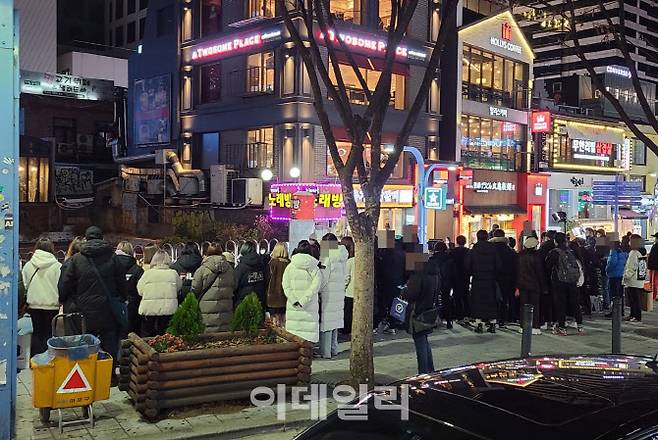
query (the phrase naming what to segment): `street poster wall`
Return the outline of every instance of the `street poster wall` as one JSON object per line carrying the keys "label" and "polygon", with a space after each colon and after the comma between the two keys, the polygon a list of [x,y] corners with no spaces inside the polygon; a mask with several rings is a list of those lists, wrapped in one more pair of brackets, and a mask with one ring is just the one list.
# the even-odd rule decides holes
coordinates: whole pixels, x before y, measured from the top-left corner
{"label": "street poster wall", "polygon": [[134,106],[133,129],[134,145],[160,144],[169,142],[171,137],[171,76],[167,74],[146,79],[136,80],[134,85],[133,102]]}
{"label": "street poster wall", "polygon": [[59,196],[80,196],[93,194],[93,170],[87,169],[81,169],[80,167],[56,166],[55,171],[56,195]]}

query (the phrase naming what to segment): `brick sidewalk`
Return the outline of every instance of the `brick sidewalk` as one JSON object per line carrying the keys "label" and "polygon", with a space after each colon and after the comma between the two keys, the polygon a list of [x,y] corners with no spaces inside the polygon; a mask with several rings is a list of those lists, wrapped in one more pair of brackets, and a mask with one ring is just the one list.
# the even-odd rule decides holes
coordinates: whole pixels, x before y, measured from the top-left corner
{"label": "brick sidewalk", "polygon": [[[168,440],[185,439],[216,434],[230,434],[234,438],[267,431],[282,430],[308,423],[309,411],[296,410],[287,412],[286,425],[278,421],[274,408],[232,408],[215,411],[212,407],[205,410],[214,414],[191,415],[184,413],[175,413],[168,419],[152,424],[144,421],[131,405],[126,394],[113,388],[109,400],[94,405],[97,423],[93,430],[86,425],[66,426],[61,437],[56,426],[44,427],[39,420],[37,410],[31,406],[31,372],[25,369],[18,378],[17,418],[16,423],[17,439],[51,440],[60,439],[109,439],[114,440],[138,438],[148,440]],[[467,329],[457,326],[453,330],[439,329],[430,337],[437,369],[483,361],[518,357],[520,352],[520,335],[512,329],[499,331],[496,335],[478,335]],[[533,354],[546,354],[602,353],[611,351],[610,321],[598,316],[585,322],[586,334],[576,335],[574,329],[570,329],[572,335],[564,337],[548,334],[533,337]],[[416,363],[413,342],[407,333],[401,332],[394,336],[375,336],[375,369],[379,375],[400,378],[416,374]],[[646,313],[641,324],[623,324],[622,348],[625,353],[653,355],[658,353],[658,340],[639,335],[636,330],[658,328],[658,312]],[[314,360],[312,382],[334,384],[346,379],[349,369],[349,344],[344,343],[339,347],[344,352],[332,360]],[[64,420],[80,417],[80,410],[66,410]],[[329,400],[326,405],[331,409],[336,404]],[[54,411],[50,420],[55,420],[58,415]],[[291,430],[289,439],[297,430]]]}

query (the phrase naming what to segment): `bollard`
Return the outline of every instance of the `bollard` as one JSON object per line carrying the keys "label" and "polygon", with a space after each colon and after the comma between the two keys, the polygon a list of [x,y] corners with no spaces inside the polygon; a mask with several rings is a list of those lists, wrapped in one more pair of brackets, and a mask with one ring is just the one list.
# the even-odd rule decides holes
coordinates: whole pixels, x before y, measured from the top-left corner
{"label": "bollard", "polygon": [[618,296],[613,297],[612,318],[612,354],[621,354],[621,329],[622,311],[621,302],[622,298]]}
{"label": "bollard", "polygon": [[524,358],[529,356],[531,351],[531,347],[533,316],[533,304],[524,304],[522,311],[522,329],[521,352],[521,357]]}

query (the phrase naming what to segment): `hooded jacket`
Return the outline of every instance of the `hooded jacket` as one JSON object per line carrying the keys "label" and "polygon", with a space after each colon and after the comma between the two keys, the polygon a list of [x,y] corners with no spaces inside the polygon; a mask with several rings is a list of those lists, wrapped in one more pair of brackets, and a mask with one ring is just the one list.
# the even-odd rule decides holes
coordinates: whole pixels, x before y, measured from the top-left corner
{"label": "hooded jacket", "polygon": [[345,295],[346,265],[348,257],[348,251],[343,245],[339,245],[334,249],[330,249],[327,256],[320,259],[324,268],[320,270],[323,272],[323,285],[320,291],[320,332],[329,331],[344,327],[344,313]]}
{"label": "hooded jacket", "polygon": [[523,249],[518,256],[518,269],[517,273],[516,286],[519,290],[543,293],[547,292],[548,288],[545,282],[545,272],[541,253],[535,249]]}
{"label": "hooded jacket", "polygon": [[183,282],[180,294],[180,298],[184,298],[191,289],[193,275],[197,269],[202,265],[202,257],[195,253],[188,253],[180,256],[171,266],[179,275]]}
{"label": "hooded jacket", "polygon": [[611,249],[607,259],[606,270],[606,275],[610,278],[623,278],[624,275],[625,265],[628,258],[628,254],[620,249]]}
{"label": "hooded jacket", "polygon": [[255,292],[261,302],[264,309],[266,305],[265,296],[264,265],[262,256],[254,252],[241,256],[240,260],[235,270],[236,289],[235,296],[235,307],[250,293]]}
{"label": "hooded jacket", "polygon": [[517,264],[518,264],[516,252],[509,246],[509,242],[507,237],[494,237],[489,240],[494,246],[500,262],[500,269],[498,273],[498,279],[501,288],[509,292],[514,289],[517,279]]}
{"label": "hooded jacket", "polygon": [[228,331],[233,314],[233,299],[235,283],[233,266],[222,256],[218,255],[211,255],[204,260],[201,266],[194,274],[192,285],[192,290],[198,298],[204,324],[206,325],[206,332]]}
{"label": "hooded jacket", "polygon": [[322,283],[322,274],[318,266],[318,261],[313,256],[306,254],[296,254],[291,257],[291,261],[284,272],[282,280],[283,289],[287,299],[286,308],[286,318],[285,327],[287,331],[311,342],[319,342],[319,293]]}
{"label": "hooded jacket", "polygon": [[152,267],[142,275],[137,284],[138,293],[142,298],[138,311],[139,315],[146,316],[170,316],[174,314],[178,306],[178,293],[182,286],[182,281],[178,273],[166,265],[157,265]]}
{"label": "hooded jacket", "polygon": [[[64,305],[64,313],[80,312],[85,316],[88,330],[92,332],[115,329],[117,325],[111,311],[107,294],[125,299],[126,285],[124,271],[116,260],[113,248],[105,241],[101,239],[92,239],[87,241],[82,245],[81,252],[73,256],[68,260],[65,268],[62,272],[59,285],[59,295],[60,303]],[[106,293],[91,264],[95,264],[108,292]]]}
{"label": "hooded jacket", "polygon": [[22,270],[22,275],[23,283],[27,293],[27,303],[31,309],[55,310],[59,310],[59,296],[57,287],[61,271],[61,263],[59,263],[54,255],[38,248]]}
{"label": "hooded jacket", "polygon": [[283,274],[290,261],[285,258],[274,258],[269,261],[268,266],[267,300],[267,308],[276,308],[280,309],[285,308],[286,302],[286,298],[284,292],[283,293],[282,280]]}
{"label": "hooded jacket", "polygon": [[137,291],[137,284],[144,271],[137,263],[135,258],[129,255],[121,254],[116,254],[115,258],[118,264],[125,274],[126,286],[125,296],[129,302],[140,302],[140,297]]}
{"label": "hooded jacket", "polygon": [[647,260],[645,248],[640,248],[640,250],[632,249],[629,254],[625,266],[622,283],[625,287],[643,289],[645,282],[648,278],[647,267]]}

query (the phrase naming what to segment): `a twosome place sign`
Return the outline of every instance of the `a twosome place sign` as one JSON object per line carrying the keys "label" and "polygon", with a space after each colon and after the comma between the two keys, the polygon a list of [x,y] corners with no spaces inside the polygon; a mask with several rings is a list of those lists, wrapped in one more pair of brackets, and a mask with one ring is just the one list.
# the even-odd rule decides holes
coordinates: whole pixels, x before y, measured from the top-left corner
{"label": "a twosome place sign", "polygon": [[267,43],[282,39],[282,31],[280,27],[275,27],[246,33],[238,34],[234,36],[228,36],[196,45],[188,49],[192,54],[188,56],[191,62],[200,62],[213,59],[217,59],[242,52]]}
{"label": "a twosome place sign", "polygon": [[[387,47],[387,43],[386,39],[376,37],[376,36],[362,34],[351,31],[340,31],[329,30],[326,35],[322,32],[318,32],[318,37],[321,41],[326,39],[333,42],[337,42],[338,37],[350,48],[354,48],[365,52],[384,53]],[[423,61],[428,57],[427,53],[423,50],[410,48],[404,45],[399,45],[396,49],[396,56],[401,58],[418,60]]]}

